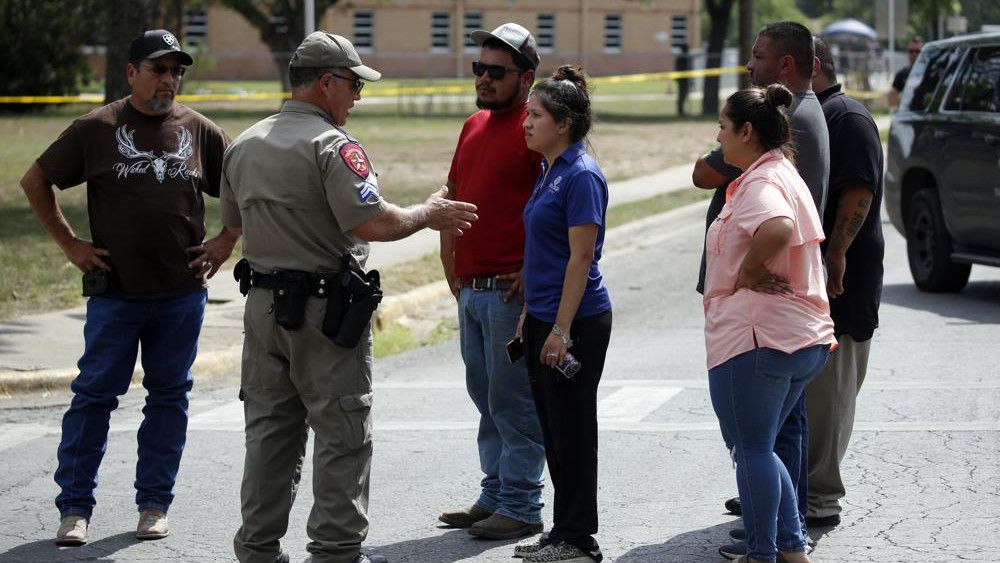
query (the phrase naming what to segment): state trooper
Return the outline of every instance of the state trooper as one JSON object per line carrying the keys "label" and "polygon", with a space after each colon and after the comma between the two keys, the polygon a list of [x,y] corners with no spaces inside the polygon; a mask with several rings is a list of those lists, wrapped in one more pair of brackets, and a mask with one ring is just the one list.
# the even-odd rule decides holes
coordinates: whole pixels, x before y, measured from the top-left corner
{"label": "state trooper", "polygon": [[247,297],[241,387],[245,416],[246,454],[241,496],[242,525],[234,538],[235,555],[243,563],[269,563],[289,560],[280,547],[301,473],[309,427],[314,431],[314,502],[307,525],[308,549],[315,563],[361,563],[385,561],[383,557],[359,552],[368,530],[367,507],[371,458],[372,340],[369,319],[381,295],[376,272],[364,273],[370,242],[402,239],[425,227],[459,235],[477,219],[474,205],[447,199],[447,188],[442,188],[423,203],[404,208],[386,202],[380,193],[378,179],[364,148],[342,129],[366,81],[378,81],[382,74],[364,65],[352,44],[344,37],[320,31],[310,34],[296,49],[290,64],[291,97],[279,112],[251,126],[234,141],[224,158],[221,201],[224,225],[243,229],[245,261],[236,270]]}

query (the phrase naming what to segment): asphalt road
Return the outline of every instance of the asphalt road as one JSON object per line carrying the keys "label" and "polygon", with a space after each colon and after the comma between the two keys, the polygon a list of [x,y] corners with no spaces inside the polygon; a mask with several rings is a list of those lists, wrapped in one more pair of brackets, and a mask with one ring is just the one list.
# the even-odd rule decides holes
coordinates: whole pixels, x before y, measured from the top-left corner
{"label": "asphalt road", "polygon": [[[860,397],[855,438],[846,461],[847,496],[843,526],[818,537],[815,562],[993,561],[1000,542],[1000,269],[975,268],[968,288],[957,296],[918,293],[908,275],[902,238],[887,224],[886,276],[880,327],[873,342],[868,379]],[[738,520],[723,514],[721,501],[735,492],[734,477],[707,394],[700,300],[693,290],[701,248],[703,207],[642,223],[611,242],[603,266],[615,305],[613,338],[601,390],[600,494],[601,528],[598,537],[609,562],[721,562],[715,550]],[[141,417],[142,389],[132,389],[113,418],[113,430],[102,468],[89,546],[57,550],[51,542],[59,518],[52,501],[57,491],[52,479],[60,418],[69,398],[67,394],[21,396],[0,401],[0,563],[66,561],[233,562],[231,538],[239,523],[239,485],[243,458],[241,410],[235,374],[194,388],[190,432],[171,515],[173,535],[161,541],[140,543],[132,538],[136,519],[134,497],[135,430]],[[474,501],[480,476],[475,445],[476,413],[466,394],[456,341],[378,361],[370,533],[366,546],[390,557],[394,563],[509,562],[514,542],[475,541],[463,531],[438,528],[436,514]],[[311,502],[311,466],[308,462],[284,546],[297,562],[305,558],[305,521]]]}

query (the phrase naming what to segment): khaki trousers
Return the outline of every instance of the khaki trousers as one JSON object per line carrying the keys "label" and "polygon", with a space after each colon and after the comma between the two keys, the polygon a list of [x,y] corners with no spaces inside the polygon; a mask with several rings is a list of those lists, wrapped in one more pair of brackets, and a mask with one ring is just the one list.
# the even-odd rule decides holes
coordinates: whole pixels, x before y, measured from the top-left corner
{"label": "khaki trousers", "polygon": [[856,342],[847,334],[837,337],[840,347],[831,354],[823,370],[808,386],[805,399],[809,428],[808,512],[807,517],[826,517],[841,513],[840,499],[847,493],[841,477],[841,465],[847,450],[854,424],[856,399],[866,375],[871,340]]}
{"label": "khaki trousers", "polygon": [[314,431],[313,476],[314,503],[307,522],[308,549],[315,563],[349,563],[357,557],[368,530],[367,510],[372,449],[370,412],[372,343],[370,334],[354,349],[339,348],[320,331],[326,304],[325,299],[309,298],[304,327],[294,331],[283,329],[274,322],[271,290],[255,288],[249,293],[244,318],[245,332],[241,384],[245,416],[246,454],[241,493],[242,524],[234,539],[235,554],[241,563],[272,563],[281,554],[280,540],[287,531],[288,517],[299,485],[309,427]]}

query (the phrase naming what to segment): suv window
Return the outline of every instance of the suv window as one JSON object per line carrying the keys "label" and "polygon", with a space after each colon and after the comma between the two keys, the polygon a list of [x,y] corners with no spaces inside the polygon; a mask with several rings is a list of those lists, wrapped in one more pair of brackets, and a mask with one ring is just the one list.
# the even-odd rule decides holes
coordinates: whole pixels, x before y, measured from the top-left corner
{"label": "suv window", "polygon": [[958,59],[963,50],[952,47],[933,51],[920,58],[914,65],[908,80],[907,84],[914,84],[913,89],[907,88],[901,101],[901,109],[917,112],[925,111],[930,106],[939,85],[946,76],[948,68],[952,66]]}
{"label": "suv window", "polygon": [[958,111],[1000,113],[1000,94],[995,86],[1000,83],[1000,46],[979,48],[971,57],[962,74],[960,81],[953,86],[945,106],[946,110]]}

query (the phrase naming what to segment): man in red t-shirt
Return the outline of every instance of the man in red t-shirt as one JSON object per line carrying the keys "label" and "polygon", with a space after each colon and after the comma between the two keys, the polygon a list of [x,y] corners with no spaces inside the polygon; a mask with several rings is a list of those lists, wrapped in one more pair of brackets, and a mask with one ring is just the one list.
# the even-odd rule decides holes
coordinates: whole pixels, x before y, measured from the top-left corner
{"label": "man in red t-shirt", "polygon": [[453,198],[478,205],[479,221],[461,237],[441,233],[441,260],[447,280],[458,302],[462,353],[466,368],[467,390],[481,414],[478,439],[481,468],[484,473],[481,495],[470,508],[442,514],[439,520],[455,527],[469,528],[471,535],[493,539],[507,539],[541,533],[541,478],[545,460],[542,435],[524,361],[509,362],[505,344],[513,339],[521,308],[520,296],[524,241],[522,212],[540,172],[541,156],[527,148],[522,125],[526,115],[526,101],[539,60],[534,37],[519,24],[507,23],[490,32],[478,29],[471,36],[481,48],[480,59],[473,63],[479,111],[468,118],[461,132],[447,181]]}

